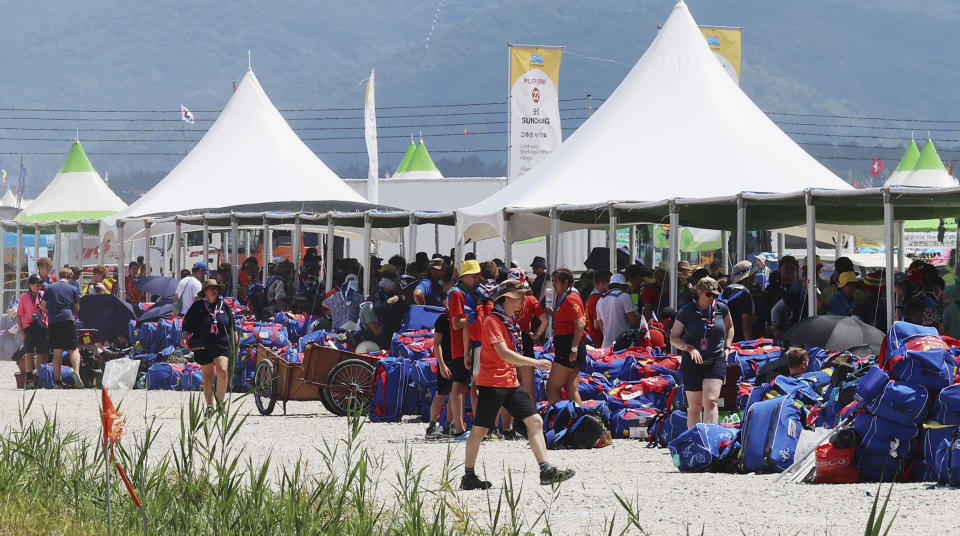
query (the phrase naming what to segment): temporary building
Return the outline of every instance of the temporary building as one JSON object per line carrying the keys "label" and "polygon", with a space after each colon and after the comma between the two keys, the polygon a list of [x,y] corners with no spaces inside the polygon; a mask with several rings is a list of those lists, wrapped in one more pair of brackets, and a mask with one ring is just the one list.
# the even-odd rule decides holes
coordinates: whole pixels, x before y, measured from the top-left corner
{"label": "temporary building", "polygon": [[404,159],[393,178],[424,179],[441,179],[444,177],[431,158],[422,138],[415,146],[412,142],[408,149]]}
{"label": "temporary building", "polygon": [[0,205],[7,207],[16,207],[17,203],[16,196],[13,195],[9,185],[8,185],[4,194],[0,199]]}
{"label": "temporary building", "polygon": [[322,212],[330,210],[353,211],[376,207],[350,187],[321,161],[307,145],[298,137],[267,96],[251,69],[245,75],[218,118],[198,143],[171,172],[142,197],[116,216],[120,218],[244,211],[291,211]]}
{"label": "temporary building", "polygon": [[94,168],[78,140],[70,148],[69,154],[63,167],[39,196],[22,210],[16,219],[20,221],[43,221],[97,219],[109,216],[123,209],[127,206],[108,186]]}
{"label": "temporary building", "polygon": [[915,141],[911,140],[898,166],[885,183],[885,186],[902,185],[906,183],[908,178],[914,170],[920,155],[920,153]]}
{"label": "temporary building", "polygon": [[938,154],[932,141],[928,140],[919,154],[911,171],[907,174],[900,174],[895,177],[891,176],[885,184],[887,186],[943,187],[953,187],[958,186],[958,182],[947,170]]}
{"label": "temporary building", "polygon": [[416,145],[411,134],[411,141],[400,164],[393,175],[397,175],[404,172],[407,168],[409,164],[411,158],[416,149]]}
{"label": "temporary building", "polygon": [[[484,200],[457,211],[463,239],[478,241],[503,235],[504,210],[510,211],[510,237],[516,240],[545,235],[549,229],[549,220],[545,214],[549,207],[596,205],[618,200],[651,201],[681,197],[713,197],[748,192],[790,192],[807,188],[852,189],[849,185],[800,148],[757,107],[724,70],[709,47],[685,3],[681,0],[643,56],[604,104],[555,151],[507,187]],[[560,231],[583,227],[583,223],[560,223]]]}

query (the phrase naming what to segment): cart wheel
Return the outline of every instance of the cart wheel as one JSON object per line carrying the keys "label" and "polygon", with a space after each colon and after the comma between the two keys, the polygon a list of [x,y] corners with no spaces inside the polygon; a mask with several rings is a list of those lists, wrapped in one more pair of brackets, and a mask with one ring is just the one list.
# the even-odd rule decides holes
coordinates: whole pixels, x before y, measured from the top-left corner
{"label": "cart wheel", "polygon": [[360,359],[349,359],[335,365],[330,371],[327,383],[329,387],[321,388],[321,396],[325,407],[337,416],[346,416],[352,403],[359,405],[358,410],[363,414],[368,413],[371,407],[374,387],[374,366]]}
{"label": "cart wheel", "polygon": [[257,365],[254,377],[254,398],[255,404],[259,412],[263,415],[271,415],[276,404],[275,392],[277,379],[274,372],[274,364],[268,359],[262,359]]}

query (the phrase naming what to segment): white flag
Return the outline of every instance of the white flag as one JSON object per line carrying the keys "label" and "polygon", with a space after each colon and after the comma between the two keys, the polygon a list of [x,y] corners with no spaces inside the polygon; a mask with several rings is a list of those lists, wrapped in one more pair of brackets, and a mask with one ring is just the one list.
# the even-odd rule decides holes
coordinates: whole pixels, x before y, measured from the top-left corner
{"label": "white flag", "polygon": [[183,105],[181,105],[181,117],[183,121],[187,123],[194,124],[195,120],[192,112]]}
{"label": "white flag", "polygon": [[378,149],[376,119],[375,94],[375,77],[374,69],[371,69],[371,73],[366,90],[364,114],[365,118],[365,137],[369,161],[368,168],[367,199],[372,203],[379,204],[378,163]]}

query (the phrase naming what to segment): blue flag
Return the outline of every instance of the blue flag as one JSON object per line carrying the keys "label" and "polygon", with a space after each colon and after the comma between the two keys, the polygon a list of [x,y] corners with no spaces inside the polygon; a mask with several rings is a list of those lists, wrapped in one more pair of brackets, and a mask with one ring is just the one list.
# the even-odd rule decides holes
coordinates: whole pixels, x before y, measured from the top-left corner
{"label": "blue flag", "polygon": [[23,196],[25,191],[26,181],[26,177],[27,171],[21,160],[20,165],[18,188],[17,199],[17,207],[19,208],[22,202]]}

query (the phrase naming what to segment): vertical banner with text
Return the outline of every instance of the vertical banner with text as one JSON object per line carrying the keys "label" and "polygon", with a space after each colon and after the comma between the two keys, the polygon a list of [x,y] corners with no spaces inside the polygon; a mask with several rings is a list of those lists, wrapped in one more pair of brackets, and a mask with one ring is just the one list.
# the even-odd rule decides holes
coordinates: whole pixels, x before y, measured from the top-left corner
{"label": "vertical banner with text", "polygon": [[709,46],[732,79],[739,84],[740,80],[742,57],[742,34],[743,28],[735,27],[723,27],[699,26]]}
{"label": "vertical banner with text", "polygon": [[372,68],[368,82],[365,97],[364,113],[365,121],[365,137],[368,155],[368,172],[367,195],[368,202],[379,204],[379,178],[378,145],[376,115],[375,92],[375,72]]}
{"label": "vertical banner with text", "polygon": [[558,87],[563,47],[509,45],[508,166],[508,180],[520,177],[532,168],[537,162],[557,148],[562,142]]}

